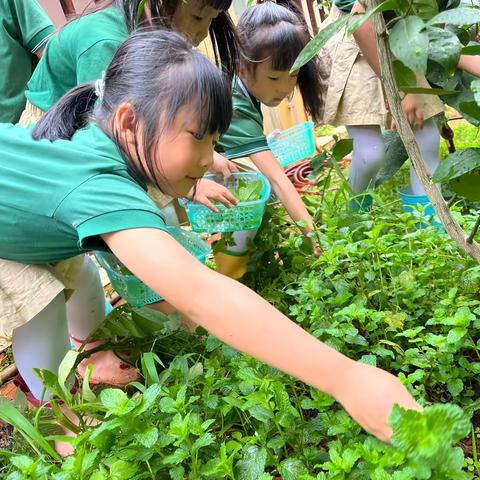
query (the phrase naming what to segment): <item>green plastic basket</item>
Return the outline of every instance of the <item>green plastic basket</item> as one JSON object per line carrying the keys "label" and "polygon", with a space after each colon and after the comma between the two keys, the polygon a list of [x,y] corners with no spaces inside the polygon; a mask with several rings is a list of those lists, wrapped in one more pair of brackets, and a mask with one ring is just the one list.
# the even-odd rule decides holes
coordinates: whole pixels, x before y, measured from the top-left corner
{"label": "green plastic basket", "polygon": [[[112,285],[115,290],[126,302],[135,307],[140,307],[163,300],[163,298],[156,293],[141,281],[134,275],[110,252],[96,251],[95,256],[100,264],[106,271]],[[178,227],[169,227],[168,231],[178,242],[201,262],[205,263],[208,255],[211,251],[209,246],[196,234],[182,229]]]}
{"label": "green plastic basket", "polygon": [[274,155],[277,159],[282,167],[284,168],[296,162],[312,156],[315,152],[314,123],[309,121],[297,125],[281,132],[277,135],[273,136],[268,142],[269,147]]}
{"label": "green plastic basket", "polygon": [[203,205],[195,202],[183,200],[181,204],[185,207],[193,231],[213,233],[232,232],[246,230],[254,230],[258,229],[262,221],[266,201],[270,196],[271,188],[267,179],[261,174],[257,172],[243,172],[239,173],[235,173],[224,183],[222,175],[206,175],[204,178],[210,179],[224,185],[230,189],[236,189],[240,179],[248,183],[260,179],[263,185],[261,198],[257,200],[248,202],[240,202],[235,206],[228,208],[223,205],[216,205],[219,211],[215,213]]}

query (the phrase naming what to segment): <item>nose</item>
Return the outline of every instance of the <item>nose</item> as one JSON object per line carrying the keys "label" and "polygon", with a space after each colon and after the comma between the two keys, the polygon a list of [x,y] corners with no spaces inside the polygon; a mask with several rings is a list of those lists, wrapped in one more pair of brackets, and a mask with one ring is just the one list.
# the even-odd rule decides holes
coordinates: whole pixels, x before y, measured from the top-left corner
{"label": "nose", "polygon": [[209,170],[212,167],[213,163],[213,155],[214,151],[213,147],[207,147],[204,149],[202,149],[202,153],[200,159],[199,166],[205,171]]}

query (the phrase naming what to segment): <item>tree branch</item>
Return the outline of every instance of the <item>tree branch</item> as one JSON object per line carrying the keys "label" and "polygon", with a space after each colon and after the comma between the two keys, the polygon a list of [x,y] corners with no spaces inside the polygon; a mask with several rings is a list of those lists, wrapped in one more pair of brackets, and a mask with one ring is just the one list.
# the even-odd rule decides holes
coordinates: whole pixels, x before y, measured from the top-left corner
{"label": "tree branch", "polygon": [[[446,231],[462,250],[480,263],[480,246],[476,241],[468,242],[469,235],[463,230],[453,217],[437,185],[433,183],[424,162],[413,132],[407,120],[402,108],[397,86],[395,82],[392,63],[392,56],[388,44],[388,39],[385,33],[385,23],[381,14],[372,16],[372,23],[375,31],[383,82],[392,115],[394,119],[399,133],[415,170],[422,184],[437,215],[441,221]],[[368,10],[375,8],[383,0],[366,0]]]}

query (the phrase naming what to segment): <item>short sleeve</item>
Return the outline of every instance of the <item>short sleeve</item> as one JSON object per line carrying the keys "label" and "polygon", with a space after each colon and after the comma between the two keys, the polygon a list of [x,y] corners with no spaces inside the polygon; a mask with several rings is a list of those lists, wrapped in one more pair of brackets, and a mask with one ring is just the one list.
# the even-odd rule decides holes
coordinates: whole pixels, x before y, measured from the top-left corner
{"label": "short sleeve", "polygon": [[13,0],[14,15],[19,31],[19,41],[29,52],[34,53],[46,43],[50,35],[54,33],[55,29],[50,19],[46,13],[36,0],[31,0],[27,1],[21,0]]}
{"label": "short sleeve", "polygon": [[117,231],[138,228],[152,228],[167,230],[166,224],[160,211],[139,184],[127,177],[113,173],[101,174],[88,180],[78,187],[63,200],[57,209],[54,216],[59,228],[73,229],[78,235],[79,248],[88,250],[105,247],[100,235]]}
{"label": "short sleeve", "polygon": [[252,154],[264,151],[269,150],[267,141],[263,131],[263,120],[259,112],[248,109],[246,106],[241,105],[239,106],[234,106],[234,114],[229,129],[222,137],[218,145],[218,151],[224,154],[227,158],[234,159],[248,156]]}
{"label": "short sleeve", "polygon": [[114,55],[120,44],[118,41],[109,39],[107,40],[100,40],[79,55],[77,62],[77,84],[78,84],[102,78],[102,72],[110,63]]}

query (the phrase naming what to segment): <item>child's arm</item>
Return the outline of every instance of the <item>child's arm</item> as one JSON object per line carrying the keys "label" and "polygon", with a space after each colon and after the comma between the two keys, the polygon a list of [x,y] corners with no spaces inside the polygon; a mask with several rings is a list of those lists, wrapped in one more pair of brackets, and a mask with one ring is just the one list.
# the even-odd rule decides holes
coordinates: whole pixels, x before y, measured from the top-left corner
{"label": "child's arm", "polygon": [[232,173],[238,172],[238,167],[232,162],[222,155],[214,151],[213,156],[213,165],[210,169],[209,172],[213,173],[222,174],[225,181],[232,175]]}
{"label": "child's arm", "polygon": [[[378,78],[382,79],[381,71],[378,54],[374,30],[370,21],[367,21],[359,27],[353,35],[363,55]],[[408,121],[412,127],[422,128],[423,124],[423,113],[414,94],[401,94],[402,100],[402,106]],[[352,13],[364,13],[365,9],[358,0],[357,0],[352,9]]]}
{"label": "child's arm", "polygon": [[[291,219],[295,222],[304,221],[308,227],[301,227],[301,231],[306,235],[314,230],[313,220],[306,208],[299,194],[270,150],[252,154],[250,157],[261,173],[267,177],[276,195],[284,206]],[[309,239],[311,242],[317,256],[321,253],[318,248],[313,239]]]}
{"label": "child's arm", "polygon": [[153,229],[130,229],[103,235],[105,241],[113,252],[130,270],[180,312],[209,331],[213,335],[235,348],[295,377],[335,397],[366,430],[387,441],[392,433],[386,420],[394,404],[398,403],[406,408],[419,409],[418,405],[398,379],[382,370],[353,361],[317,340],[245,286],[208,268],[197,261],[164,231]]}
{"label": "child's arm", "polygon": [[480,56],[476,55],[461,55],[458,65],[458,68],[463,70],[473,75],[480,77]]}

